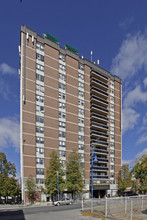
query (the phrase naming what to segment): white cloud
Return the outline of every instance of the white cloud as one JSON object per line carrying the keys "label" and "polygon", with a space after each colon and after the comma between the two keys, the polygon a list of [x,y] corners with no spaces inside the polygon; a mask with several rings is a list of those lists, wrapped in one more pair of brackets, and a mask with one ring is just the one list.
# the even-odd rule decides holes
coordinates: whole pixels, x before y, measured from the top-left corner
{"label": "white cloud", "polygon": [[0,82],[0,95],[2,95],[4,99],[8,99],[10,92],[10,90],[8,86],[1,77]]}
{"label": "white cloud", "polygon": [[15,118],[0,118],[0,149],[7,148],[11,146],[13,146],[17,152],[18,151],[19,151],[19,121]]}
{"label": "white cloud", "polygon": [[0,72],[3,74],[11,74],[9,75],[13,74],[16,74],[17,72],[18,71],[14,68],[5,63],[1,63],[0,66]]}
{"label": "white cloud", "polygon": [[145,149],[138,153],[138,154],[135,156],[139,158],[142,157],[143,154],[147,154],[147,148],[145,148]]}
{"label": "white cloud", "polygon": [[126,29],[131,25],[134,20],[134,17],[132,16],[126,19],[122,22],[120,22],[119,26],[124,29]]}
{"label": "white cloud", "polygon": [[147,112],[143,118],[143,124],[146,125],[147,125]]}
{"label": "white cloud", "polygon": [[138,113],[134,110],[130,108],[124,108],[123,111],[122,115],[123,119],[122,124],[123,124],[122,128],[123,126],[123,135],[127,130],[132,129],[134,128],[138,121],[140,114]]}
{"label": "white cloud", "polygon": [[144,84],[145,89],[147,86],[147,77],[146,77],[143,82]]}
{"label": "white cloud", "polygon": [[131,35],[132,34],[127,35],[126,39],[123,41],[119,51],[115,58],[112,60],[111,73],[119,76],[123,79],[128,78],[126,79],[130,78],[143,68],[145,68],[146,71],[147,69],[147,33],[142,33],[138,32],[137,34]]}
{"label": "white cloud", "polygon": [[122,160],[122,164],[129,164],[129,165],[134,161],[132,160]]}
{"label": "white cloud", "polygon": [[136,103],[140,102],[145,103],[147,100],[147,92],[145,92],[141,91],[141,90],[140,86],[136,86],[136,88],[134,90],[130,91],[126,97],[123,102],[124,107],[133,107]]}
{"label": "white cloud", "polygon": [[137,144],[143,144],[141,143],[147,142],[147,133],[143,133],[145,134],[141,135],[137,141]]}

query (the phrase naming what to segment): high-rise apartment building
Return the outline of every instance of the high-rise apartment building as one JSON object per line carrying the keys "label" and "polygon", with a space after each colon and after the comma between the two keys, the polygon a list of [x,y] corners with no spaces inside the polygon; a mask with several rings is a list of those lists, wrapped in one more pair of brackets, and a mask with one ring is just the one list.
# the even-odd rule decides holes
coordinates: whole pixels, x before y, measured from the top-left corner
{"label": "high-rise apartment building", "polygon": [[116,184],[116,179],[121,166],[121,98],[121,79],[112,75],[98,65],[80,57],[77,50],[66,44],[64,48],[60,47],[58,40],[48,34],[41,37],[36,32],[25,26],[21,26],[21,43],[19,48],[20,56],[20,137],[21,171],[22,199],[25,200],[25,178],[32,176],[36,179],[37,184],[41,185],[44,183],[46,167],[49,165],[49,155],[52,150],[56,150],[66,170],[66,163],[69,154],[75,149],[81,155],[81,159],[84,166],[85,175],[84,179],[87,190],[90,192],[91,160],[91,147],[97,156],[98,162],[94,163],[93,168],[93,183],[94,197],[103,196],[107,194],[114,195],[117,189]]}

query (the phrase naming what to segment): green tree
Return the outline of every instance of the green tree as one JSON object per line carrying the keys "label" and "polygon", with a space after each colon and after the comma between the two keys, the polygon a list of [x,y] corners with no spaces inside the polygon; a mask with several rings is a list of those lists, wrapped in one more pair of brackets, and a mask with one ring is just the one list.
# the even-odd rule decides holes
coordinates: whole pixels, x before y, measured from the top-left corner
{"label": "green tree", "polygon": [[6,155],[4,153],[0,152],[0,196],[6,197],[5,198],[5,199],[6,204],[8,200],[8,196],[15,197],[15,196],[19,196],[19,185],[17,180],[15,179],[16,175],[16,169],[15,164],[10,162],[11,161],[7,161]]}
{"label": "green tree", "polygon": [[66,184],[67,190],[71,192],[72,194],[72,199],[75,194],[79,194],[83,192],[84,187],[85,187],[83,179],[84,172],[83,168],[81,164],[81,159],[79,154],[74,151],[69,155],[68,160],[66,172]]}
{"label": "green tree", "polygon": [[25,188],[27,192],[27,196],[29,201],[29,203],[34,203],[34,202],[36,199],[37,185],[35,179],[31,176],[29,177],[25,180]]}
{"label": "green tree", "polygon": [[57,173],[58,171],[59,183],[59,192],[63,192],[65,184],[64,183],[63,175],[64,175],[63,171],[63,167],[60,161],[59,156],[58,156],[56,151],[52,151],[50,155],[49,166],[50,167],[47,167],[45,183],[47,193],[50,195],[51,195],[52,201],[54,200],[54,197],[57,193]]}
{"label": "green tree", "polygon": [[147,155],[145,154],[140,158],[136,159],[135,164],[132,170],[132,173],[136,179],[136,181],[140,183],[139,185],[139,189],[140,191],[144,191],[145,194],[147,191]]}
{"label": "green tree", "polygon": [[121,170],[119,172],[118,177],[117,181],[118,179],[118,190],[119,192],[123,192],[127,187],[132,187],[132,176],[130,171],[129,170],[129,165],[127,164],[123,164]]}

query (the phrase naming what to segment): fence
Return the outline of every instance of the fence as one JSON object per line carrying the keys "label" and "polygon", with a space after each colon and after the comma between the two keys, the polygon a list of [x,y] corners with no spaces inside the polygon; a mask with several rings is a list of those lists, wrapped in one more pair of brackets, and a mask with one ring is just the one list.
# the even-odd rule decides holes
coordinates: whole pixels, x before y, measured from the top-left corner
{"label": "fence", "polygon": [[85,211],[90,212],[94,214],[98,214],[102,215],[106,217],[115,218],[115,217],[117,218],[118,216],[123,219],[127,216],[128,218],[132,220],[132,218],[133,214],[140,213],[142,211],[147,209],[147,195],[143,195],[145,196],[126,197],[112,198],[100,199],[96,199],[85,201],[82,200],[82,211]]}

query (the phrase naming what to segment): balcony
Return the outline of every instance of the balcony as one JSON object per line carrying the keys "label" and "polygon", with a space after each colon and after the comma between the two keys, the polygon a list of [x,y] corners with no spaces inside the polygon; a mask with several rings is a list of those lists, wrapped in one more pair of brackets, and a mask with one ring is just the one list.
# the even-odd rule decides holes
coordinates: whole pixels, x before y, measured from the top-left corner
{"label": "balcony", "polygon": [[98,146],[96,145],[108,146],[108,143],[105,141],[103,141],[95,139],[91,139],[91,145]]}
{"label": "balcony", "polygon": [[91,123],[91,127],[101,128],[99,129],[103,130],[108,130],[108,126],[104,124],[92,121]]}
{"label": "balcony", "polygon": [[105,100],[94,95],[91,95],[91,101],[97,103],[97,102],[104,106],[107,106],[108,105],[108,101]]}
{"label": "balcony", "polygon": [[107,158],[97,157],[99,163],[100,162],[108,162],[108,159]]}
{"label": "balcony", "polygon": [[102,74],[95,71],[92,71],[91,73],[91,77],[95,76],[95,77],[103,82],[107,83],[108,81],[108,77]]}
{"label": "balcony", "polygon": [[91,85],[94,85],[102,88],[103,89],[107,90],[108,89],[108,85],[106,83],[102,82],[101,81],[96,79],[93,77],[91,79]]}
{"label": "balcony", "polygon": [[97,165],[93,165],[93,170],[108,170],[108,167],[99,166]]}
{"label": "balcony", "polygon": [[108,118],[104,116],[100,115],[96,113],[91,113],[91,118],[97,119],[99,122],[99,120],[104,122],[108,122]]}
{"label": "balcony", "polygon": [[108,178],[107,174],[106,176],[102,175],[93,174],[93,178],[99,178],[108,179]]}
{"label": "balcony", "polygon": [[103,107],[101,107],[95,104],[91,104],[91,109],[95,109],[95,110],[107,115],[108,113],[108,109]]}
{"label": "balcony", "polygon": [[99,132],[95,130],[91,130],[91,136],[94,136],[92,135],[97,136],[101,136],[102,138],[106,138],[107,140],[108,136],[107,134],[103,132]]}
{"label": "balcony", "polygon": [[104,149],[95,148],[93,151],[95,153],[109,154],[108,153],[108,151]]}
{"label": "balcony", "polygon": [[108,97],[108,93],[103,91],[104,90],[101,90],[93,86],[91,88],[91,93],[95,93],[101,95],[102,97],[107,98]]}

